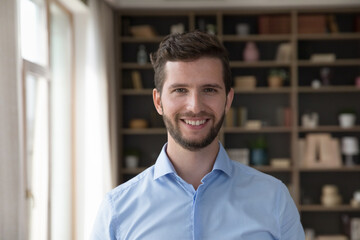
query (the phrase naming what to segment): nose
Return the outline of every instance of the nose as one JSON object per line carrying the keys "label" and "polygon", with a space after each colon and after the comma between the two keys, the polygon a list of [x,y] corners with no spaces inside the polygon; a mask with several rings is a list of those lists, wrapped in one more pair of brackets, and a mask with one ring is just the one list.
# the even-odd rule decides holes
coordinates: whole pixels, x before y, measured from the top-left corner
{"label": "nose", "polygon": [[195,114],[199,113],[204,110],[204,104],[203,99],[200,93],[196,92],[190,93],[187,99],[187,110],[192,112]]}

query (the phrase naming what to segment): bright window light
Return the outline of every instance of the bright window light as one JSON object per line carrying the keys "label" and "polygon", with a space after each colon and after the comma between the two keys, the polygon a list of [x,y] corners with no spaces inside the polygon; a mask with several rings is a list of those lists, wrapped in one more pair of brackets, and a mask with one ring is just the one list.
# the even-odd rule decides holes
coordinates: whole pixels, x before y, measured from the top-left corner
{"label": "bright window light", "polygon": [[36,2],[31,0],[21,0],[21,10],[20,14],[21,28],[21,45],[22,57],[27,60],[47,67],[48,57],[47,59],[48,52],[46,14],[45,1],[43,0],[42,1],[38,0]]}

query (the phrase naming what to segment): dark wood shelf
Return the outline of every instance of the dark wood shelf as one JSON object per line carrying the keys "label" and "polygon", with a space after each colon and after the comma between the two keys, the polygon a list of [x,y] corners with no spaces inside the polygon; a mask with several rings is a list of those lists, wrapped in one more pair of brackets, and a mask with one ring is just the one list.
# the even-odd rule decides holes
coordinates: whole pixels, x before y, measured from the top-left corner
{"label": "dark wood shelf", "polygon": [[299,168],[300,172],[327,172],[359,172],[360,174],[360,166],[358,165],[354,165],[356,166],[346,166],[334,168],[326,167],[327,168],[321,167],[323,168],[317,167],[309,168],[305,167],[301,167]]}
{"label": "dark wood shelf", "polygon": [[224,127],[224,133],[290,133],[291,131],[291,127],[274,126],[272,127],[268,126],[270,127],[263,127],[259,129],[255,129],[240,127]]}
{"label": "dark wood shelf", "polygon": [[288,62],[281,62],[277,61],[273,60],[275,61],[258,61],[254,62],[236,61],[230,61],[230,67],[235,68],[258,68],[263,67],[263,68],[282,67],[290,67],[292,63]]}
{"label": "dark wood shelf", "polygon": [[122,134],[129,135],[149,135],[162,134],[166,134],[167,132],[165,128],[152,128],[136,129],[124,128],[121,130]]}
{"label": "dark wood shelf", "polygon": [[278,167],[266,166],[251,166],[254,168],[262,172],[269,173],[283,172],[287,173],[291,173],[292,169],[291,167],[282,168]]}
{"label": "dark wood shelf", "polygon": [[121,38],[121,42],[126,43],[145,43],[143,42],[150,43],[160,43],[165,36],[158,36],[149,38],[145,37],[128,37],[126,36]]}
{"label": "dark wood shelf", "polygon": [[299,127],[299,132],[305,132],[303,133],[310,132],[360,132],[360,126],[357,126],[349,128],[343,128],[339,126],[319,126],[315,128],[309,128]]}
{"label": "dark wood shelf", "polygon": [[358,207],[353,207],[349,205],[343,205],[332,207],[328,207],[321,205],[301,205],[300,204],[299,209],[301,212],[360,212],[360,208]]}
{"label": "dark wood shelf", "polygon": [[353,85],[354,86],[322,86],[318,88],[306,87],[298,87],[298,92],[301,93],[316,93],[314,94],[321,93],[340,93],[355,92],[359,92],[360,94],[360,87],[357,87]]}
{"label": "dark wood shelf", "polygon": [[151,63],[144,64],[132,63],[128,63],[124,62],[120,64],[120,68],[125,69],[151,69],[153,68],[151,64]]}
{"label": "dark wood shelf", "polygon": [[297,40],[317,40],[321,41],[326,40],[360,40],[360,33],[324,33],[320,34],[299,34],[297,38],[299,39]]}
{"label": "dark wood shelf", "polygon": [[219,37],[225,42],[242,42],[253,41],[257,42],[276,41],[291,41],[291,35],[289,34],[270,34],[262,35],[256,34],[258,35],[249,35],[245,36],[233,35],[224,35]]}
{"label": "dark wood shelf", "polygon": [[122,95],[135,95],[133,96],[140,95],[150,95],[151,97],[153,89],[122,89],[118,92]]}
{"label": "dark wood shelf", "polygon": [[297,65],[300,67],[311,67],[326,66],[330,67],[331,66],[359,66],[360,64],[360,59],[338,59],[332,62],[316,62],[308,60],[298,60]]}
{"label": "dark wood shelf", "polygon": [[244,89],[234,88],[234,93],[237,94],[290,94],[291,92],[291,88],[289,87],[269,88],[271,87],[257,87],[253,89]]}

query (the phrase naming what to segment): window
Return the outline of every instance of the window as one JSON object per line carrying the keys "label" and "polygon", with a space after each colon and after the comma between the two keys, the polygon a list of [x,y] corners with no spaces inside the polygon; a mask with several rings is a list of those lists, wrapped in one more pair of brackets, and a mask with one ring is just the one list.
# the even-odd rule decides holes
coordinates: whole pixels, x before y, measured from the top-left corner
{"label": "window", "polygon": [[48,40],[46,4],[46,0],[21,0],[20,11],[21,50],[23,61],[23,92],[25,101],[24,105],[25,109],[25,155],[26,195],[28,200],[27,204],[28,240],[44,240],[49,239],[50,199],[50,145],[51,141],[50,130],[50,86],[51,88],[48,54]]}
{"label": "window", "polygon": [[50,155],[49,114],[49,80],[46,69],[41,68],[25,60],[24,63],[24,76],[25,98],[26,99],[25,108],[26,122],[25,126],[26,130],[26,152],[25,159],[27,187],[28,207],[28,231],[30,240],[44,240],[48,239],[49,201],[49,159]]}

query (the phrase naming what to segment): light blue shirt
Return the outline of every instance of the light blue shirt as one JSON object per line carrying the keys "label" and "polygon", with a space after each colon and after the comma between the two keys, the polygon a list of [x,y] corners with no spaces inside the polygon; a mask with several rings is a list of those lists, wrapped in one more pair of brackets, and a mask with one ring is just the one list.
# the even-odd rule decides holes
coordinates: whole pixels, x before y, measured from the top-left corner
{"label": "light blue shirt", "polygon": [[304,240],[305,238],[298,211],[285,185],[277,179],[237,162],[230,160],[224,149],[220,143],[220,149],[212,171],[205,176],[197,190],[178,176],[166,153],[166,144],[163,148],[154,166],[149,168],[132,179],[109,192],[106,196],[99,210],[92,233],[92,240],[118,239],[123,240],[166,240],[170,239],[179,240],[268,240]]}

